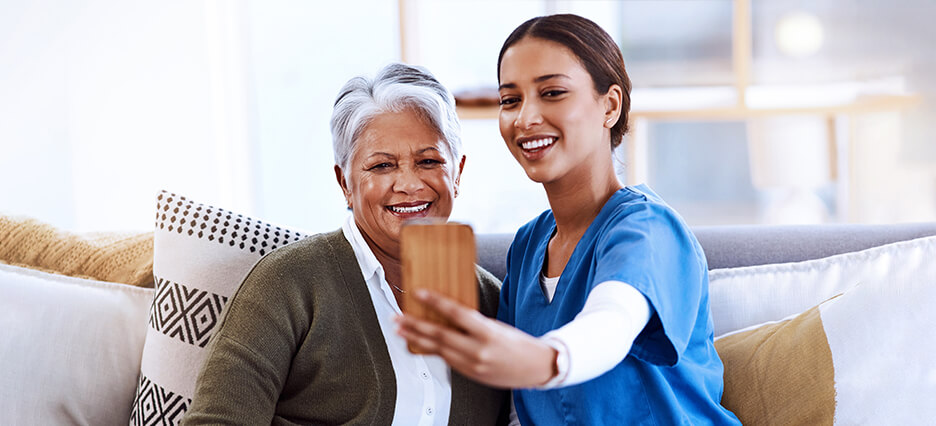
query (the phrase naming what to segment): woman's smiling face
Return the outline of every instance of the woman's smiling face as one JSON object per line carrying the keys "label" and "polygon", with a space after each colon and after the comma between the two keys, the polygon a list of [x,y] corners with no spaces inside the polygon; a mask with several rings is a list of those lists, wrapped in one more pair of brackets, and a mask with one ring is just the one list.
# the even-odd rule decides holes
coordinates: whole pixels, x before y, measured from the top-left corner
{"label": "woman's smiling face", "polygon": [[407,109],[399,112],[385,112],[375,117],[365,128],[356,142],[347,170],[338,170],[338,179],[357,225],[367,239],[385,253],[398,258],[400,230],[407,219],[430,217],[447,219],[451,213],[464,159],[454,165],[446,145],[437,132],[420,118],[414,111]]}
{"label": "woman's smiling face", "polygon": [[610,155],[610,126],[607,120],[609,107],[607,95],[600,95],[596,92],[592,78],[576,56],[562,44],[528,36],[506,50],[501,61],[499,94],[501,105],[499,117],[500,132],[509,150],[531,179],[541,183],[550,183],[563,178],[578,167],[588,167],[590,161]]}

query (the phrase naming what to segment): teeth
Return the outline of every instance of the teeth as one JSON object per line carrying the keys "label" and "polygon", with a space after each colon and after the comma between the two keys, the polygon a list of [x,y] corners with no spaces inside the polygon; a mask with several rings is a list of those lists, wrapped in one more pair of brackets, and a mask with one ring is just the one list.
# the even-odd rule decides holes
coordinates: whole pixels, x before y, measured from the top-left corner
{"label": "teeth", "polygon": [[528,150],[536,149],[551,145],[555,142],[555,138],[541,138],[543,139],[538,139],[530,141],[524,142],[521,145],[523,149]]}
{"label": "teeth", "polygon": [[430,203],[426,203],[421,205],[410,207],[404,207],[390,206],[389,209],[394,212],[399,213],[407,214],[419,212],[428,208],[429,204]]}

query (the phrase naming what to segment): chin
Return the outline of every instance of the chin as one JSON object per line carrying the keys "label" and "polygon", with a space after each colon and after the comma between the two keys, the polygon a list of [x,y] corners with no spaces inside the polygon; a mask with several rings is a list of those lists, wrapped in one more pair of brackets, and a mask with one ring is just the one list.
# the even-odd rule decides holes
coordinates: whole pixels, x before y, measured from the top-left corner
{"label": "chin", "polygon": [[542,178],[538,175],[530,173],[527,173],[528,178],[532,181],[541,184],[543,184],[547,182],[546,180]]}
{"label": "chin", "polygon": [[527,166],[529,167],[524,167],[524,170],[529,179],[537,183],[543,184],[553,180],[550,172],[543,167],[531,167]]}
{"label": "chin", "polygon": [[448,221],[450,214],[450,209],[448,213],[436,211],[431,211],[427,214],[426,218],[430,219],[439,220],[446,222]]}

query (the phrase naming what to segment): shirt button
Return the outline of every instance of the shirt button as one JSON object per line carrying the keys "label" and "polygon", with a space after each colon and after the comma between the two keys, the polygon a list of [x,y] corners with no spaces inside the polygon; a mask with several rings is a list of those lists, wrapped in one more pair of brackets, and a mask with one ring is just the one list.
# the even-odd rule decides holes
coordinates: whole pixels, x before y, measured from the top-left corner
{"label": "shirt button", "polygon": [[422,371],[420,375],[424,380],[429,380],[430,376],[428,372],[424,371]]}
{"label": "shirt button", "polygon": [[426,410],[427,415],[430,415],[430,417],[433,413],[433,411],[431,407],[427,407]]}

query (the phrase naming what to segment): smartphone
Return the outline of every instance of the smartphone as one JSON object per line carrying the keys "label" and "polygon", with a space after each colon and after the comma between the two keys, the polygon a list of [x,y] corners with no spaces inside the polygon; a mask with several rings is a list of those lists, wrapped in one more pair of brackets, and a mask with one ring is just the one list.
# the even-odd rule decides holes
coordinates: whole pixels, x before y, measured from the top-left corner
{"label": "smartphone", "polygon": [[[402,297],[401,310],[406,314],[450,327],[454,326],[433,311],[415,299],[414,292],[420,289],[428,289],[454,300],[464,306],[474,310],[478,310],[478,285],[475,271],[476,257],[476,248],[474,235],[471,227],[467,224],[422,221],[405,225],[401,231]],[[414,348],[410,347],[410,351],[415,353]]]}

